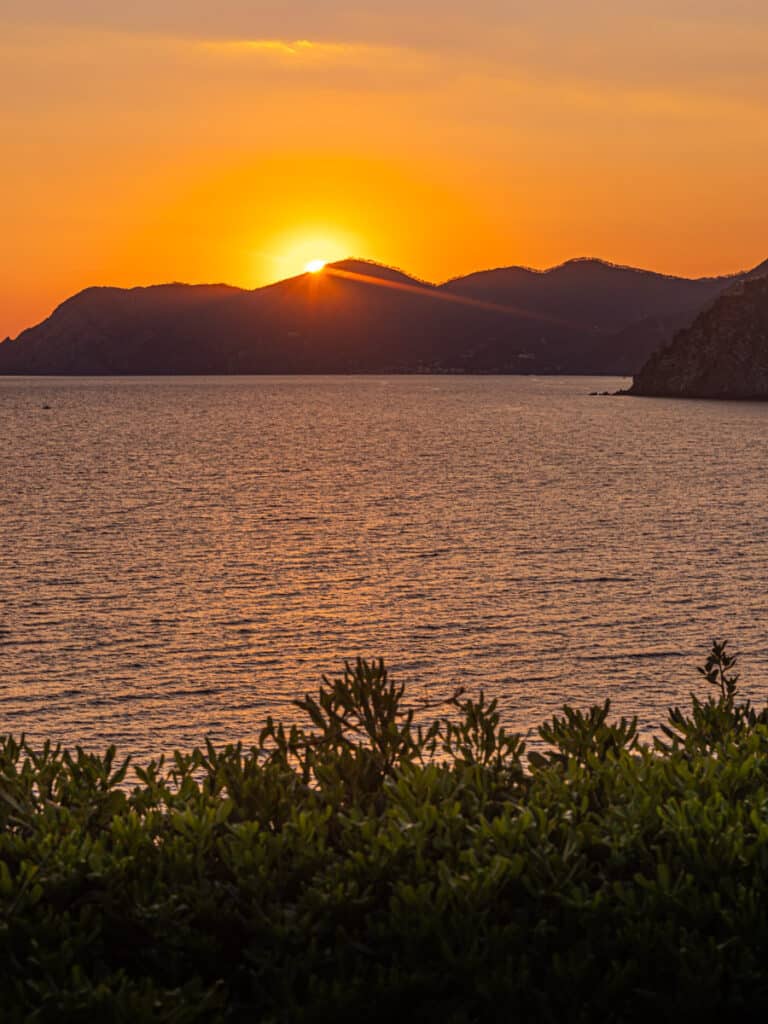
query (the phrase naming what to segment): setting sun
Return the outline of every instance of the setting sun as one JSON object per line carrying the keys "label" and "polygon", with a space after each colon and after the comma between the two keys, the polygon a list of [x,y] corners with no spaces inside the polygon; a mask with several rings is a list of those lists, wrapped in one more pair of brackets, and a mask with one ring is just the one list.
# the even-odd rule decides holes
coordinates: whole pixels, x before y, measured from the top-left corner
{"label": "setting sun", "polygon": [[318,259],[313,259],[306,263],[305,268],[306,272],[315,274],[323,270],[326,265],[326,261]]}

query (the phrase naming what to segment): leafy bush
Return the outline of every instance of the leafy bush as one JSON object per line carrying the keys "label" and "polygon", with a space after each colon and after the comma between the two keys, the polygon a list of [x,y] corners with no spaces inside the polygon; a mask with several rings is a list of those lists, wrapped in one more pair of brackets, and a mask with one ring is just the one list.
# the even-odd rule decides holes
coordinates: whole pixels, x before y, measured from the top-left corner
{"label": "leafy bush", "polygon": [[610,721],[609,703],[583,713],[567,708],[539,730],[547,749],[526,755],[523,739],[502,726],[496,702],[455,693],[443,715],[424,725],[430,706],[412,706],[381,664],[358,662],[299,702],[306,728],[267,721],[257,748],[200,749],[133,769],[110,748],[103,758],[4,738],[0,743],[0,1013],[1,1021],[268,1021],[388,1020],[396,1014],[409,1021],[606,1021],[683,1020],[731,1010],[748,1020],[768,1010],[768,713],[736,701],[735,656],[716,643],[702,672],[715,694],[703,701],[693,696],[690,716],[671,708],[663,739],[641,743],[635,721]]}

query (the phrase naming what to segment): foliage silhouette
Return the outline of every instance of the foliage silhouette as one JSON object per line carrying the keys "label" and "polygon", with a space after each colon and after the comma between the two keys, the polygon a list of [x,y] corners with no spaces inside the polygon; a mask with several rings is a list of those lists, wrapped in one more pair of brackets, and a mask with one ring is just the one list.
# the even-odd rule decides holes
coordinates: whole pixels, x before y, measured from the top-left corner
{"label": "foliage silhouette", "polygon": [[663,739],[642,743],[635,720],[610,721],[610,703],[582,712],[567,707],[538,731],[548,748],[526,756],[524,738],[503,728],[496,701],[455,692],[436,718],[428,702],[408,703],[405,686],[393,682],[383,663],[356,662],[298,702],[306,726],[266,722],[258,747],[205,747],[133,768],[110,748],[104,757],[5,737],[0,743],[0,977],[3,1021],[266,1021],[387,1020],[397,1013],[414,1021],[561,1020],[642,1021],[652,1012],[666,1020],[728,1011],[749,1019],[768,1008],[768,715],[737,699],[737,657],[716,641],[701,672],[714,691],[705,701],[693,696],[690,716],[671,707]]}

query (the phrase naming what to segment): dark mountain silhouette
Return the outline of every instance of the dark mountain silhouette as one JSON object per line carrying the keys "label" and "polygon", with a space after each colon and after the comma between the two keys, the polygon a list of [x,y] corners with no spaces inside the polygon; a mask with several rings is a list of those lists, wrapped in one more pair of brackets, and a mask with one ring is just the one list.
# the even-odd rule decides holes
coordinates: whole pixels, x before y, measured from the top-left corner
{"label": "dark mountain silhouette", "polygon": [[90,288],[67,300],[45,321],[0,345],[0,373],[58,374],[441,372],[594,373],[630,374],[722,292],[750,274],[690,280],[583,259],[542,272],[516,267],[481,272],[437,286],[367,260],[343,260],[316,274],[303,274],[251,292],[222,285],[193,286],[176,284],[130,289]]}
{"label": "dark mountain silhouette", "polygon": [[593,259],[579,259],[542,272],[512,268],[476,274],[450,282],[445,287],[456,293],[503,303],[521,304],[534,311],[543,312],[616,332],[635,322],[679,312],[682,303],[694,306],[707,299],[723,287],[720,279],[703,279],[692,281],[614,265]]}
{"label": "dark mountain silhouette", "polygon": [[215,328],[223,307],[236,296],[248,294],[224,285],[204,286],[168,285],[126,289],[99,287],[86,289],[65,301],[41,324],[22,332],[16,340],[0,345],[0,372],[17,372],[35,374],[96,374],[204,372],[216,357]]}
{"label": "dark mountain silhouette", "polygon": [[405,285],[429,289],[436,288],[433,284],[411,276],[396,268],[391,267],[368,260],[350,258],[332,264],[331,268],[335,270]]}
{"label": "dark mountain silhouette", "polygon": [[[713,305],[698,316],[693,324],[679,333],[672,342],[653,354],[635,377],[629,394],[652,396],[732,399],[768,399],[768,276],[750,277],[719,297]],[[763,269],[768,275],[768,264]]]}
{"label": "dark mountain silhouette", "polygon": [[691,280],[612,264],[594,259],[576,259],[544,272],[520,268],[507,268],[476,274],[449,282],[445,287],[463,295],[522,305],[534,312],[546,312],[595,330],[594,344],[583,353],[583,370],[597,372],[633,373],[659,345],[667,342],[679,328],[688,324],[704,306],[743,275]]}

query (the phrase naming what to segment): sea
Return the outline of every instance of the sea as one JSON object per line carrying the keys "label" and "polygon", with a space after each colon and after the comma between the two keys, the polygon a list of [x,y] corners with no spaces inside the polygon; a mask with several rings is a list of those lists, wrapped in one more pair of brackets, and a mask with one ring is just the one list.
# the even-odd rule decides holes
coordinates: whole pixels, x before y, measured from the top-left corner
{"label": "sea", "polygon": [[343,670],[345,660],[382,658],[413,701],[446,699],[459,687],[497,699],[504,723],[536,739],[536,727],[567,703],[583,708],[610,698],[616,715],[637,716],[644,735],[656,733],[670,706],[707,693],[707,683],[697,674],[713,638],[727,638],[741,657],[741,691],[762,705],[768,700],[768,404],[643,399],[612,395],[629,381],[602,377],[301,376],[295,377],[0,378],[0,731],[100,751],[110,744],[141,761],[204,741],[255,743],[267,715],[289,722],[304,720],[293,701]]}

